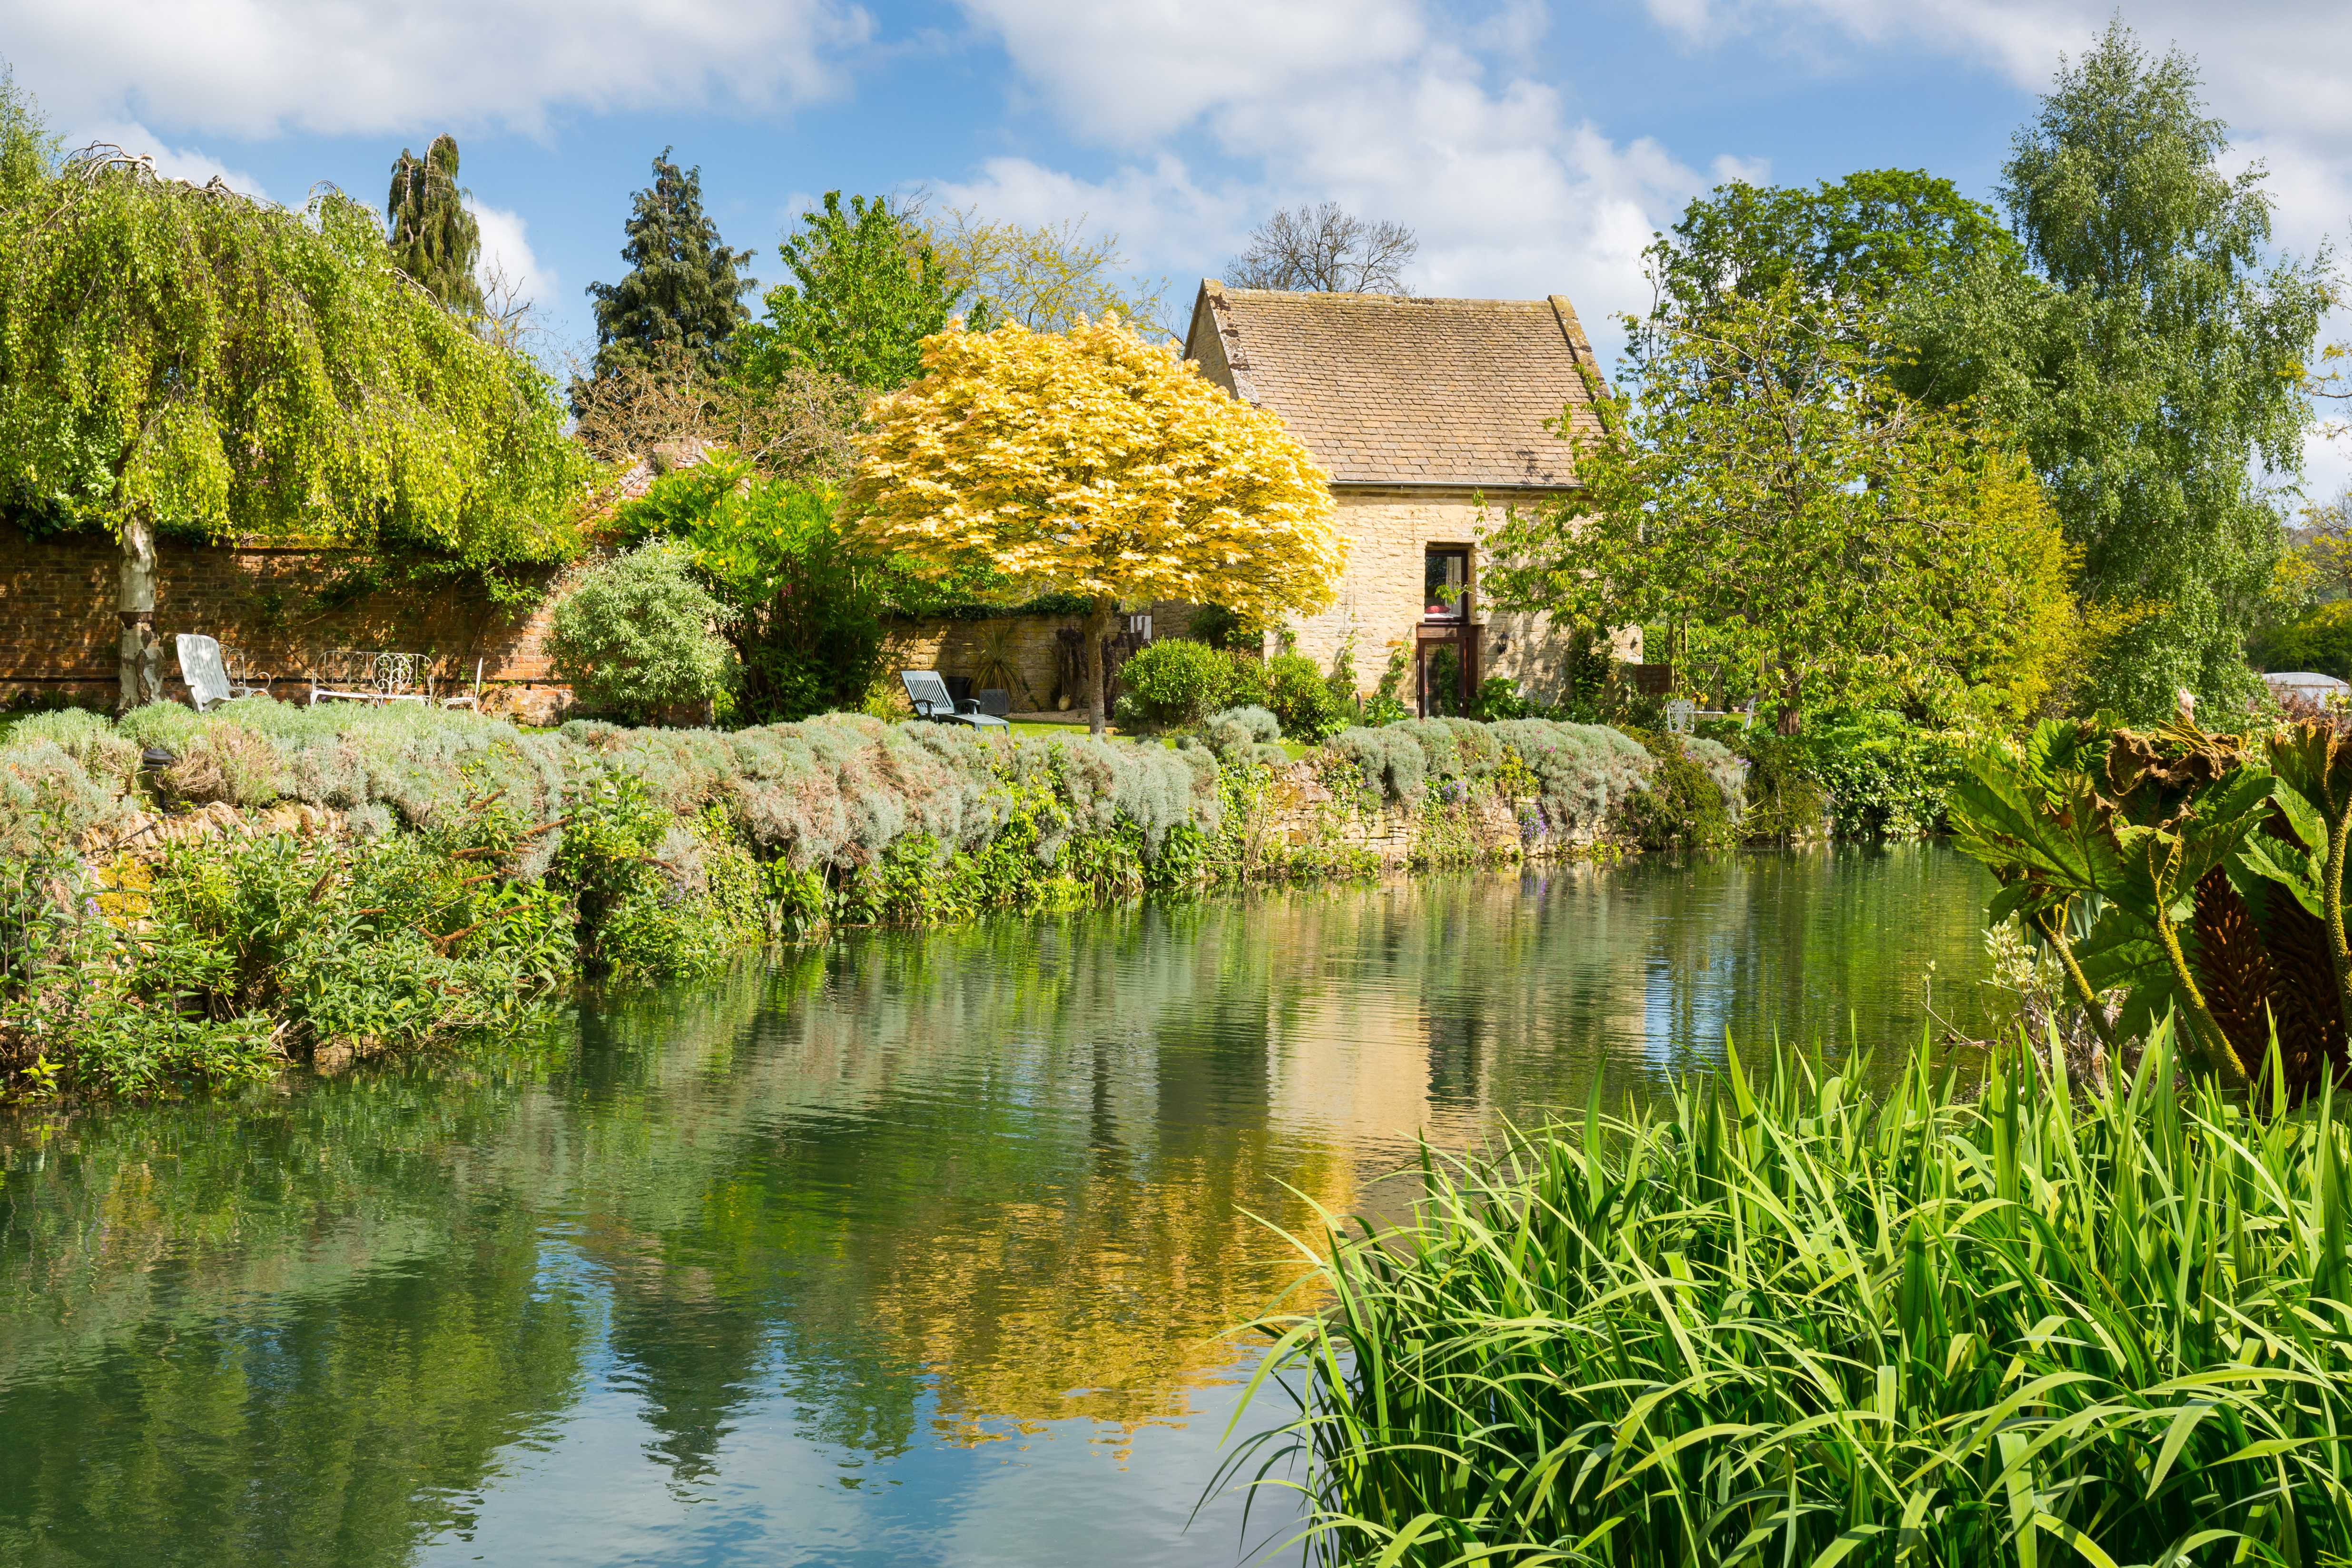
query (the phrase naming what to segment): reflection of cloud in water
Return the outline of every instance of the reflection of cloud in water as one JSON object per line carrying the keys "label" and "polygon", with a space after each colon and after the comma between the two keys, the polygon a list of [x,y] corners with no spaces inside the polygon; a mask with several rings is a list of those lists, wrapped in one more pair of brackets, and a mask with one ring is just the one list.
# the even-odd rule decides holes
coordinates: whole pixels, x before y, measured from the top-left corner
{"label": "reflection of cloud in water", "polygon": [[1724,1031],[1839,1029],[1850,1008],[1874,1038],[1916,1031],[1916,974],[1932,957],[1950,995],[1975,973],[1981,876],[1940,848],[1910,847],[1279,891],[918,933],[856,933],[705,984],[583,1008],[574,1032],[501,1058],[439,1058],[231,1107],[130,1108],[0,1122],[0,1422],[39,1441],[0,1446],[0,1557],[18,1520],[47,1518],[57,1551],[96,1563],[249,1555],[255,1540],[315,1554],[321,1529],[360,1542],[341,1561],[461,1559],[900,1562],[1197,1561],[1231,1539],[1180,1532],[1255,1342],[1227,1336],[1302,1267],[1255,1215],[1312,1238],[1315,1209],[1402,1214],[1412,1187],[1372,1180],[1408,1163],[1417,1133],[1456,1150],[1509,1117],[1580,1105],[1596,1078],[1612,1102],[1719,1059]]}

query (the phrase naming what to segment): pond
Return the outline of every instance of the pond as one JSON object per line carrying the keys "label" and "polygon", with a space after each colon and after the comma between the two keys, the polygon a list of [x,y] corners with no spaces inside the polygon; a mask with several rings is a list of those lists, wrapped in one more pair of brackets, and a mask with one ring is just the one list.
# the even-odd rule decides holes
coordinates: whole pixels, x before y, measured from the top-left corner
{"label": "pond", "polygon": [[[298,1079],[238,1102],[0,1116],[0,1563],[59,1564],[422,1563],[1218,1564],[1243,1555],[1238,1498],[1202,1499],[1258,1342],[1232,1333],[1303,1268],[1272,1226],[1313,1235],[1314,1211],[1396,1213],[1417,1133],[1452,1149],[1550,1107],[1580,1108],[1596,1075],[1612,1101],[1720,1063],[1725,1035],[1916,1043],[1931,963],[1938,1011],[1969,1025],[1981,1016],[1983,872],[1939,845],[1916,845],[1431,879],[998,921],[950,931],[859,932],[747,964],[722,980],[580,1007],[530,1038],[331,1079]],[[1249,1539],[1282,1536],[1288,1503],[1263,1497]]]}

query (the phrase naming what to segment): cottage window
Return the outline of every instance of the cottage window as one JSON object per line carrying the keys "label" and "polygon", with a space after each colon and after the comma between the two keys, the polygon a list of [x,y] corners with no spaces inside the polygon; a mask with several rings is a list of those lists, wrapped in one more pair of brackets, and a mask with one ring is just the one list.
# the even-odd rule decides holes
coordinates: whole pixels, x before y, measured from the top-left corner
{"label": "cottage window", "polygon": [[1428,621],[1458,623],[1467,619],[1469,552],[1462,547],[1428,550],[1425,556],[1424,618]]}

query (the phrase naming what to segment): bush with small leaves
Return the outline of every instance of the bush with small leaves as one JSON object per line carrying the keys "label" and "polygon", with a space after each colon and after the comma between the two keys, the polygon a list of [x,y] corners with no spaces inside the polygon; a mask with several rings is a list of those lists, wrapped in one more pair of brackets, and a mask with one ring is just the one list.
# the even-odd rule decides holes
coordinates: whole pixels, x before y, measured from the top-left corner
{"label": "bush with small leaves", "polygon": [[1240,706],[1211,714],[1202,725],[1202,742],[1214,757],[1229,766],[1257,763],[1279,765],[1290,760],[1279,743],[1281,733],[1279,721],[1272,712],[1260,706]]}
{"label": "bush with small leaves", "polygon": [[1118,682],[1123,689],[1119,704],[1120,718],[1130,723],[1190,724],[1199,722],[1202,715],[1225,702],[1234,664],[1230,655],[1207,644],[1173,637],[1152,642],[1134,654],[1118,668]]}
{"label": "bush with small leaves", "polygon": [[1301,654],[1279,654],[1264,664],[1268,692],[1263,704],[1277,716],[1286,738],[1314,743],[1327,740],[1348,726],[1344,708],[1314,660]]}
{"label": "bush with small leaves", "polygon": [[548,646],[557,674],[586,705],[643,722],[664,710],[709,703],[730,689],[735,658],[719,630],[738,614],[713,596],[694,575],[690,552],[667,541],[656,541],[578,572],[552,613]]}

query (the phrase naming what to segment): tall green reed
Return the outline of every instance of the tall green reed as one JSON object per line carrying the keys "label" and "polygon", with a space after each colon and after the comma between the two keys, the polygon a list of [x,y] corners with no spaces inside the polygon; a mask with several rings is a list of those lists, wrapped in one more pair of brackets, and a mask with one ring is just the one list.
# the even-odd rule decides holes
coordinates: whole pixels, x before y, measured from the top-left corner
{"label": "tall green reed", "polygon": [[[1747,1564],[2340,1563],[2352,1556],[2352,1283],[2346,1253],[2347,1139],[2327,1096],[2298,1113],[2252,1114],[2207,1083],[2184,1091],[2162,1032],[2126,1092],[2074,1100],[2021,1048],[1996,1060],[1974,1100],[1917,1053],[1884,1099],[1865,1092],[1867,1063],[1779,1052],[1754,1082],[1738,1064],[1657,1108],[1516,1134],[1490,1159],[1423,1161],[1419,1222],[1391,1235],[1334,1227],[1325,1311],[1267,1321],[1279,1341],[1250,1394],[1289,1390],[1297,1417],[1241,1445],[1223,1477],[1303,1487],[1311,1558],[1376,1564]],[[1307,1460],[1303,1483],[1265,1480],[1285,1457]]]}

